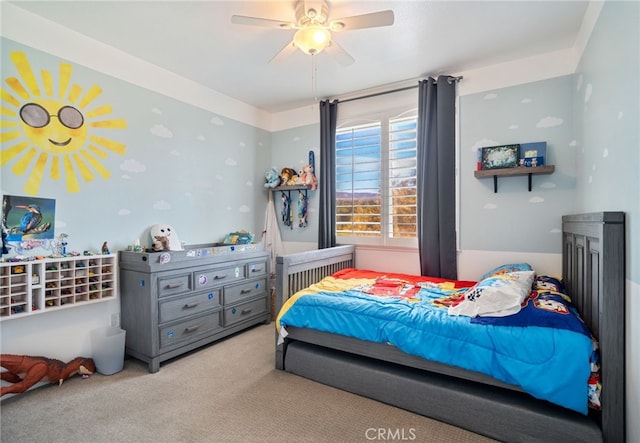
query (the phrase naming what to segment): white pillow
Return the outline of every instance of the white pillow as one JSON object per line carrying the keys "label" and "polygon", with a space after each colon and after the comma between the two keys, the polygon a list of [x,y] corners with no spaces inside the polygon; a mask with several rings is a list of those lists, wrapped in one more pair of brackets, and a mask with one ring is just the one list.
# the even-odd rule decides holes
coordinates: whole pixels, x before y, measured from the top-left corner
{"label": "white pillow", "polygon": [[472,317],[483,316],[502,317],[519,313],[521,305],[530,293],[534,276],[534,271],[520,271],[489,277],[479,282],[465,293],[464,299],[459,303],[448,308],[448,313],[456,316],[460,315]]}

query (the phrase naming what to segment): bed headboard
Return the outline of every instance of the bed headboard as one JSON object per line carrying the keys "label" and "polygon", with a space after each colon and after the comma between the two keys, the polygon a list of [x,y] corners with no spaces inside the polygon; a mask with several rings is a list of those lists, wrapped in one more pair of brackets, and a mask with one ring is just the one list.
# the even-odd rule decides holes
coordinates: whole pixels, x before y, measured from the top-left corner
{"label": "bed headboard", "polygon": [[599,341],[601,358],[602,392],[602,411],[601,424],[605,441],[612,442],[625,442],[625,433],[626,401],[625,394],[625,217],[623,212],[601,212],[595,213],[563,216],[563,277],[565,285],[583,319]]}

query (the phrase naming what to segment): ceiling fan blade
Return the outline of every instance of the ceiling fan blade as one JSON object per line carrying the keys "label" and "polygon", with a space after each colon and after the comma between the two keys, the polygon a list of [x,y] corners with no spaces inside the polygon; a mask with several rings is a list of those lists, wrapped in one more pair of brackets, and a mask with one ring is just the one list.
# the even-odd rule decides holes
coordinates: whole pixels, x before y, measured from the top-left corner
{"label": "ceiling fan blade", "polygon": [[332,31],[344,31],[358,29],[377,27],[388,26],[394,24],[394,14],[392,10],[386,10],[384,11],[347,17],[329,21],[329,26]]}
{"label": "ceiling fan blade", "polygon": [[330,41],[332,42],[323,50],[340,64],[344,66],[348,66],[354,63],[355,59],[334,40]]}
{"label": "ceiling fan blade", "polygon": [[268,62],[269,64],[278,63],[280,62],[289,56],[297,50],[297,48],[294,43],[295,42],[291,41],[277,54]]}
{"label": "ceiling fan blade", "polygon": [[281,29],[291,29],[296,25],[292,23],[283,21],[254,17],[236,15],[231,15],[231,23],[236,24],[253,26],[257,26]]}

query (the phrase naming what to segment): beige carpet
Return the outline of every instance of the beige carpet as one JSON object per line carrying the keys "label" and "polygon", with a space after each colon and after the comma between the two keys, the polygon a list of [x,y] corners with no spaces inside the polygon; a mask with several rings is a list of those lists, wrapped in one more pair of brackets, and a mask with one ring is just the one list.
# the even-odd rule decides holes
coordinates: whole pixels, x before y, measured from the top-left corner
{"label": "beige carpet", "polygon": [[162,364],[159,373],[149,374],[145,364],[134,359],[126,359],[124,370],[111,376],[96,374],[87,379],[74,376],[60,387],[49,385],[3,400],[0,405],[2,443],[25,442],[85,442],[89,443],[112,442],[358,442],[385,441],[438,442],[488,442],[492,440],[397,408],[345,392],[274,369],[274,328],[272,324],[258,326],[222,341]]}

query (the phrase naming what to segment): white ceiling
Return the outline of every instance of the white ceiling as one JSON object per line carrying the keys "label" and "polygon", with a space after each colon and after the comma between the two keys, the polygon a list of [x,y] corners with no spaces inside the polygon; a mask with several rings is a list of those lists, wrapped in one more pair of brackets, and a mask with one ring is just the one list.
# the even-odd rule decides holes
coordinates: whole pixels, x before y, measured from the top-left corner
{"label": "white ceiling", "polygon": [[231,97],[269,112],[278,112],[307,105],[316,97],[326,98],[432,75],[456,73],[573,47],[588,5],[588,1],[415,1],[357,1],[335,0],[330,2],[329,18],[333,19],[390,9],[396,14],[393,26],[334,33],[334,38],[356,61],[350,66],[342,66],[324,52],[316,56],[316,90],[312,86],[312,57],[299,51],[276,65],[267,62],[292,39],[294,31],[231,24],[230,17],[234,14],[260,17],[294,22],[294,1],[23,1],[10,2],[19,7]]}

